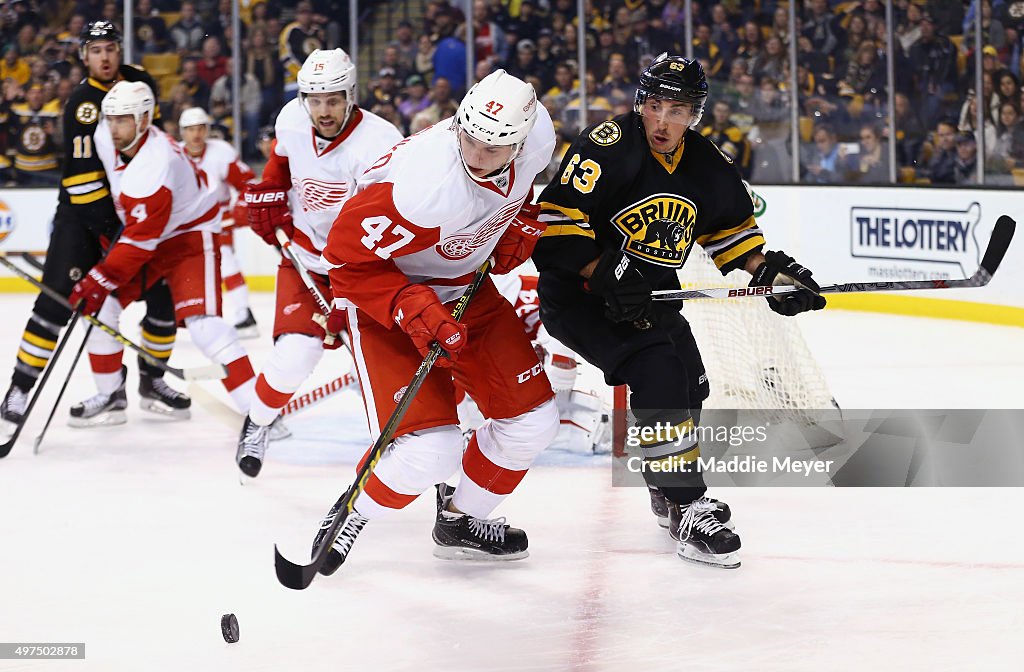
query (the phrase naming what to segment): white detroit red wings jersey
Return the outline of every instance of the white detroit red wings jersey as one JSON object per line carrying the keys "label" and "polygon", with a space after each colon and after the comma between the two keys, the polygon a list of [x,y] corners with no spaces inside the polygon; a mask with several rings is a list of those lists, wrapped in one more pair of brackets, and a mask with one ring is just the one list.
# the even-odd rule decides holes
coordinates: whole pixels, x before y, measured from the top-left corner
{"label": "white detroit red wings jersey", "polygon": [[331,141],[316,136],[310,117],[296,98],[285,105],[275,122],[276,141],[262,178],[282,186],[289,185],[289,203],[295,227],[293,249],[310,271],[326,275],[327,267],[322,264],[321,254],[331,228],[343,205],[354,194],[359,176],[379,158],[402,140],[402,135],[391,123],[369,112],[353,107],[351,121],[343,132]]}
{"label": "white detroit red wings jersey", "polygon": [[255,175],[251,168],[241,160],[232,145],[222,139],[212,138],[207,140],[202,154],[198,157],[188,156],[207,176],[209,190],[214,193],[221,208],[222,217],[226,216],[232,201],[232,190],[240,192],[246,183],[253,179]]}
{"label": "white detroit red wings jersey", "polygon": [[103,163],[117,211],[125,226],[119,241],[151,252],[164,240],[189,231],[220,231],[220,209],[216,195],[208,190],[206,178],[186,155],[184,149],[163,131],[151,126],[147,130],[134,157],[126,164],[121,154],[115,150],[107,121],[100,120],[94,138],[97,154]]}
{"label": "white detroit red wings jersey", "polygon": [[534,274],[520,274],[515,271],[502,275],[493,275],[491,278],[496,288],[503,297],[512,304],[517,316],[522,321],[525,332],[531,341],[536,340],[540,324],[538,281],[538,276]]}
{"label": "white detroit red wings jersey", "polygon": [[549,165],[556,139],[551,119],[543,106],[538,105],[538,117],[519,155],[499,182],[476,182],[467,173],[460,156],[452,120],[444,120],[406,139],[375,163],[359,180],[359,196],[345,206],[336,224],[329,247],[324,250],[324,259],[333,266],[391,259],[413,283],[428,284],[444,303],[460,297],[476,269],[488,259],[505,229],[531,195],[535,177]]}

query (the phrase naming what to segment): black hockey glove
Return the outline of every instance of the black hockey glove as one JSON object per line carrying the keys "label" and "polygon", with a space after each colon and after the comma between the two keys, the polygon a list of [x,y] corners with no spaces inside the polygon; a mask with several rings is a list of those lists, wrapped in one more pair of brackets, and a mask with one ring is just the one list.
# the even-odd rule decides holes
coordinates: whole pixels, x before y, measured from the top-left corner
{"label": "black hockey glove", "polygon": [[603,298],[607,307],[605,313],[608,318],[614,322],[626,322],[646,319],[650,316],[652,307],[651,286],[636,267],[634,262],[621,250],[608,250],[602,254],[588,283],[589,290]]}
{"label": "black hockey glove", "polygon": [[[809,288],[779,297],[766,297],[772,311],[785,316],[792,316],[806,311],[822,309],[826,304],[825,298],[816,293],[821,287],[813,280],[811,271],[797,263],[793,258],[780,251],[769,251],[764,254],[765,260],[755,271],[748,286],[770,286],[774,284],[800,284]],[[781,275],[782,279],[776,282],[777,277]]]}

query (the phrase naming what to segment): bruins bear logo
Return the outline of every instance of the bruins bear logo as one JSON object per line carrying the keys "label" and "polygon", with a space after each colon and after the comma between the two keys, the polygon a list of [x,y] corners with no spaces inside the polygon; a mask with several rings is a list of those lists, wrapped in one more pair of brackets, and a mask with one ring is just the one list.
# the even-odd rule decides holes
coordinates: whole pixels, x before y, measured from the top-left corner
{"label": "bruins bear logo", "polygon": [[87,101],[80,104],[76,110],[75,115],[76,118],[79,123],[88,125],[96,122],[99,116],[99,110],[95,104]]}
{"label": "bruins bear logo", "polygon": [[612,222],[626,238],[625,249],[650,263],[671,267],[680,267],[693,238],[693,230],[696,219],[696,207],[691,201],[674,194],[661,193],[652,195],[625,208],[612,218]]}

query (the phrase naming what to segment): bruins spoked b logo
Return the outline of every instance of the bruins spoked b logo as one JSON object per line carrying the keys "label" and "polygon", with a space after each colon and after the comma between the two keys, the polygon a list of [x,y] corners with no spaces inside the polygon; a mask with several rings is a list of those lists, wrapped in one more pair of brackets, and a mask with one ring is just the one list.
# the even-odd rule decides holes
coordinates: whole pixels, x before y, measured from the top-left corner
{"label": "bruins spoked b logo", "polygon": [[625,249],[653,264],[671,267],[681,267],[686,249],[691,245],[697,209],[692,202],[677,195],[661,193],[652,195],[622,210],[612,218],[612,222],[626,237]]}

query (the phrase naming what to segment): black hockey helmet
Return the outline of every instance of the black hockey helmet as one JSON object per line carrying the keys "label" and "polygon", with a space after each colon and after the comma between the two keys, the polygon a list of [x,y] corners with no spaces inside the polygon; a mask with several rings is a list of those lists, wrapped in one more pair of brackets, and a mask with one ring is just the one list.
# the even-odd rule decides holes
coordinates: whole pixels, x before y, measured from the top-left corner
{"label": "black hockey helmet", "polygon": [[79,55],[81,60],[85,61],[86,48],[91,42],[102,41],[110,41],[116,43],[120,49],[122,42],[122,34],[115,24],[109,21],[103,20],[97,20],[87,23],[84,27],[80,35]]}
{"label": "black hockey helmet", "polygon": [[634,110],[639,116],[643,104],[648,97],[652,97],[693,104],[694,118],[691,128],[699,123],[708,95],[708,84],[703,68],[697,60],[673,55],[663,52],[646,68],[640,73],[640,85],[636,93],[634,103]]}

